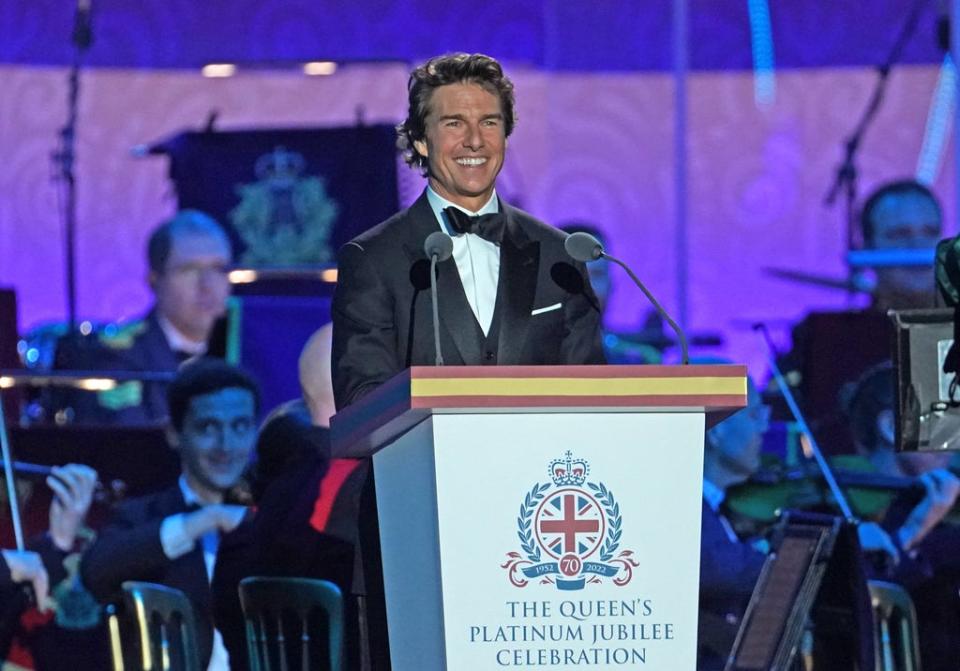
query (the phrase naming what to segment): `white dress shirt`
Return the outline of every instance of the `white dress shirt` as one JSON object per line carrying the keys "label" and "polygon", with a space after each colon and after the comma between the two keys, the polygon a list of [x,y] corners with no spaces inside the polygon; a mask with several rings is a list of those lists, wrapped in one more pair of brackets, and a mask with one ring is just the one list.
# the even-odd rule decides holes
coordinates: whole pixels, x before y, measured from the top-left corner
{"label": "white dress shirt", "polygon": [[[161,545],[166,556],[172,560],[184,555],[194,548],[195,542],[186,534],[184,526],[184,512],[166,517],[161,524],[160,533]],[[214,628],[213,635],[213,644],[211,658],[207,668],[208,671],[229,671],[229,657],[220,632]],[[212,579],[219,542],[219,535],[215,530],[203,535],[201,539],[208,581]],[[185,502],[189,505],[205,506],[205,502],[188,486],[185,476],[181,475],[178,481]]]}
{"label": "white dress shirt", "polygon": [[499,204],[495,190],[485,205],[478,212],[472,212],[445,199],[428,186],[426,190],[428,201],[436,216],[439,228],[453,237],[453,256],[469,304],[484,334],[488,334],[492,322],[496,301],[500,262],[500,249],[498,245],[472,233],[453,235],[453,231],[442,210],[447,207],[455,207],[472,216],[495,213],[499,212]]}
{"label": "white dress shirt", "polygon": [[194,357],[205,355],[207,351],[207,343],[194,341],[188,338],[181,332],[168,320],[157,312],[156,316],[159,325],[171,349],[175,352],[184,352]]}
{"label": "white dress shirt", "polygon": [[720,510],[720,506],[725,498],[725,491],[721,489],[705,478],[703,481],[703,498],[711,509],[718,514],[718,517],[725,532],[731,542],[736,543],[740,542],[739,538],[728,520]]}

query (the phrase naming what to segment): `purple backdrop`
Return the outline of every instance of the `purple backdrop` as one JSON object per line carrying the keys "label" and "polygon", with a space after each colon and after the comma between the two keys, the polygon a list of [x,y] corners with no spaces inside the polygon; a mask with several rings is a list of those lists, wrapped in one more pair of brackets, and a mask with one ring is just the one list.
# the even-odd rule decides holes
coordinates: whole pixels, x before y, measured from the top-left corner
{"label": "purple backdrop", "polygon": [[[171,68],[194,67],[207,62],[228,60],[261,62],[326,58],[419,60],[446,50],[483,51],[507,60],[555,70],[659,70],[670,69],[672,0],[495,0],[469,4],[430,0],[364,0],[355,2],[304,0],[93,0],[95,41],[88,62],[98,66]],[[779,67],[812,67],[866,65],[882,63],[916,0],[845,0],[841,2],[768,2]],[[0,63],[63,65],[71,61],[69,38],[75,2],[64,0],[6,0],[0,4]],[[748,0],[690,0],[691,65],[700,70],[751,68]],[[941,57],[934,37],[938,3],[925,2],[914,39],[907,45],[902,58],[909,63],[937,62]]]}
{"label": "purple backdrop", "polygon": [[[155,0],[132,4],[115,0],[94,0],[97,40],[90,60],[118,68],[94,68],[84,74],[78,139],[80,312],[95,319],[136,315],[147,303],[143,249],[148,230],[175,206],[162,159],[131,159],[129,148],[202,123],[211,109],[219,109],[222,128],[350,124],[361,105],[370,123],[395,123],[403,116],[407,66],[400,63],[355,63],[331,77],[306,78],[287,72],[264,71],[210,81],[189,70],[148,70],[142,66],[182,66],[229,56],[268,60],[290,57],[416,58],[455,47],[507,57],[517,88],[520,120],[501,181],[502,195],[551,222],[588,217],[607,230],[613,250],[628,259],[670,310],[676,308],[673,185],[673,84],[667,71],[669,2],[487,2],[468,16],[434,0],[342,3]],[[761,368],[758,342],[746,327],[758,318],[772,322],[783,342],[787,325],[811,308],[850,305],[845,293],[772,279],[763,268],[776,266],[841,277],[845,234],[840,209],[827,210],[820,204],[840,155],[841,143],[868,100],[876,75],[870,67],[833,67],[879,62],[902,22],[909,2],[775,3],[772,18],[778,65],[819,66],[778,70],[776,103],[760,108],[755,103],[749,53],[745,0],[692,3],[694,63],[701,68],[689,80],[690,328],[723,332],[728,340],[727,354]],[[61,41],[72,11],[66,2],[16,0],[0,4],[0,70],[0,283],[18,289],[22,327],[63,318],[65,309],[60,218],[49,158],[65,115],[67,51]],[[916,64],[893,70],[888,98],[860,151],[861,194],[880,181],[914,173],[937,75],[932,13],[927,13],[905,54]],[[636,326],[647,307],[621,277],[616,277],[612,322],[623,329]],[[953,223],[953,170],[950,146],[934,185]],[[415,173],[403,172],[404,192],[408,201],[423,187]]]}

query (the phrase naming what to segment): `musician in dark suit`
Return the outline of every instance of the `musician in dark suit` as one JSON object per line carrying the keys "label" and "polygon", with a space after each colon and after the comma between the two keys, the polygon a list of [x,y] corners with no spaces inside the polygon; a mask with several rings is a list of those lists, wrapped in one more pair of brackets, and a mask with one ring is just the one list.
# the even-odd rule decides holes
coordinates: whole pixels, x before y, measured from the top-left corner
{"label": "musician in dark suit", "polygon": [[259,407],[259,391],[253,380],[242,371],[215,359],[202,359],[185,365],[168,390],[171,444],[181,455],[182,473],[177,483],[163,491],[123,503],[83,558],[80,571],[84,584],[101,601],[117,600],[123,581],[136,580],[158,583],[184,591],[192,600],[198,621],[201,656],[210,669],[227,669],[226,651],[212,625],[210,581],[221,534],[234,530],[246,516],[247,508],[225,502],[228,491],[236,486],[250,459],[256,437],[256,418]]}
{"label": "musician in dark suit", "polygon": [[28,550],[0,550],[0,667],[7,656],[11,643],[18,630],[21,616],[31,603],[30,594],[21,587],[26,583],[32,587],[33,602],[41,612],[50,607],[50,596],[56,587],[69,576],[64,562],[75,549],[76,540],[91,505],[98,474],[90,467],[78,463],[54,467],[46,480],[54,495],[50,503],[48,531],[28,542]]}
{"label": "musician in dark suit", "polygon": [[[205,213],[185,209],[155,229],[148,241],[149,285],[154,295],[154,306],[143,318],[107,329],[91,338],[69,337],[58,344],[56,367],[63,369],[174,373],[180,364],[191,358],[206,355],[216,320],[224,315],[230,288],[227,273],[231,258],[230,242],[220,225]],[[73,408],[76,422],[134,425],[165,423],[167,419],[166,382],[154,380],[136,380],[119,384],[116,388],[91,394],[84,392],[70,392],[63,403]]]}
{"label": "musician in dark suit", "polygon": [[762,437],[768,427],[769,407],[763,404],[752,380],[748,382],[748,399],[746,407],[709,430],[706,437],[704,461],[703,506],[701,523],[700,610],[698,657],[697,669],[722,669],[765,559],[761,549],[739,537],[724,513],[723,504],[728,488],[746,480],[759,468]]}
{"label": "musician in dark suit", "polygon": [[478,365],[603,363],[598,304],[583,265],[570,259],[563,249],[564,234],[499,199],[494,183],[504,161],[506,141],[515,123],[513,87],[496,60],[482,55],[455,54],[435,58],[414,70],[409,80],[409,117],[398,127],[399,143],[409,164],[421,169],[429,183],[421,197],[410,207],[346,244],[340,251],[338,284],[333,304],[333,376],[337,407],[345,407],[410,365],[432,365],[435,360],[428,260],[423,249],[426,237],[437,230],[453,236],[453,257],[438,264],[439,323],[442,354],[446,364]]}

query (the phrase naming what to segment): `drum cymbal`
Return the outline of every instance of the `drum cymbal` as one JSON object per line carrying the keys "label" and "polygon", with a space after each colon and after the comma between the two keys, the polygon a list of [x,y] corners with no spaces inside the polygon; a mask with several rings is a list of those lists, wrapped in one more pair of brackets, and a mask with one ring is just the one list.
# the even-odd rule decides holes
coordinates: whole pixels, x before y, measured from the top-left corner
{"label": "drum cymbal", "polygon": [[850,292],[865,293],[873,293],[876,284],[868,277],[859,273],[847,278],[828,276],[801,270],[783,268],[766,267],[762,270],[767,275],[788,281],[826,288],[838,289]]}

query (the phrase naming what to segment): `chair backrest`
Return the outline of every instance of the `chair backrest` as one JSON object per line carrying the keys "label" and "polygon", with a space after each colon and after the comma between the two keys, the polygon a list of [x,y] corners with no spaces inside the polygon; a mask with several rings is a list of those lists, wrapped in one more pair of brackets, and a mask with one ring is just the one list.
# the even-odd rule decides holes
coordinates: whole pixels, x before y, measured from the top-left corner
{"label": "chair backrest", "polygon": [[[319,610],[324,614],[327,626],[327,645],[330,671],[341,671],[343,662],[343,635],[344,625],[342,595],[340,589],[330,581],[301,578],[248,577],[240,582],[239,593],[245,621],[251,671],[270,671],[274,668],[284,671],[289,669],[289,641],[300,640],[300,658],[303,671],[319,668],[320,660],[311,660],[311,617]],[[295,615],[298,632],[284,631],[289,628],[290,617],[284,613]]]}
{"label": "chair backrest", "polygon": [[128,581],[123,583],[122,587],[126,606],[135,623],[140,650],[140,671],[201,671],[198,647],[196,619],[189,599],[182,591],[158,584]]}
{"label": "chair backrest", "polygon": [[125,666],[123,652],[123,646],[120,629],[120,622],[116,605],[112,603],[105,605],[104,612],[107,623],[112,666],[112,671],[125,671]]}
{"label": "chair backrest", "polygon": [[918,641],[917,618],[913,603],[907,591],[901,586],[887,582],[872,580],[868,582],[874,620],[874,635],[876,655],[876,668],[880,671],[919,671],[920,667]]}

